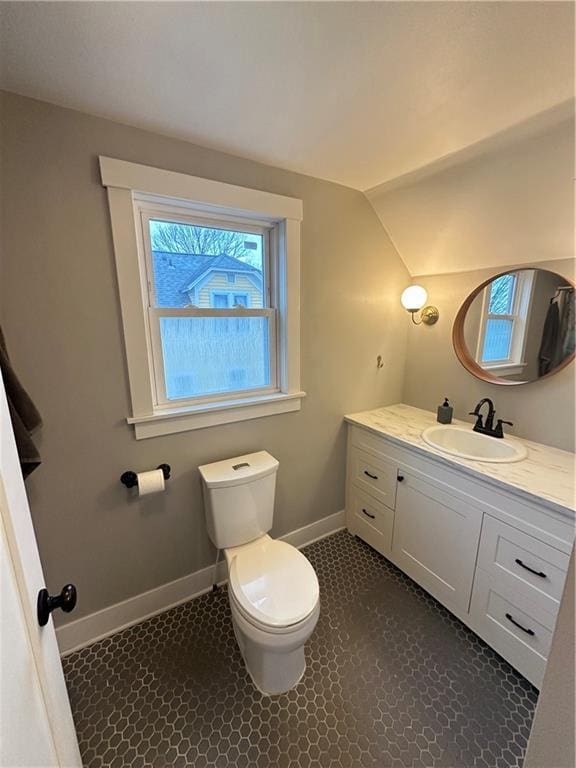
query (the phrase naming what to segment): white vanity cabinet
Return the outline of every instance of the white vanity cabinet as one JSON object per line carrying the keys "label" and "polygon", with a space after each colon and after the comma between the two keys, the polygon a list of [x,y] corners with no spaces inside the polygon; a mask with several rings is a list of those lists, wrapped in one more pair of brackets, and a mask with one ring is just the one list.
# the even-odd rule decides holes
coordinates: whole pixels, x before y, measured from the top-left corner
{"label": "white vanity cabinet", "polygon": [[546,504],[470,475],[436,454],[415,448],[351,422],[348,428],[348,447],[346,505],[347,527],[390,560],[465,623],[537,687],[541,684],[565,580],[570,552],[574,537],[574,520]]}

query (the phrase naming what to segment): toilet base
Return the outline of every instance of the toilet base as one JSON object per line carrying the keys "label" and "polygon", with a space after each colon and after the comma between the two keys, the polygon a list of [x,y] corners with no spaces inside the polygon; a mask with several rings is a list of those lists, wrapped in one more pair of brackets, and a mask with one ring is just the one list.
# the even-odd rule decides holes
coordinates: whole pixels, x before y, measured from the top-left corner
{"label": "toilet base", "polygon": [[306,666],[304,652],[304,645],[287,654],[282,654],[282,659],[278,658],[279,654],[262,652],[261,648],[252,643],[245,641],[238,629],[234,626],[235,635],[248,672],[254,685],[261,694],[269,696],[285,693],[295,687],[303,677]]}
{"label": "toilet base", "polygon": [[319,617],[319,603],[311,615],[295,629],[288,632],[266,632],[249,623],[239,611],[231,598],[230,602],[235,635],[247,669],[256,688],[265,695],[277,695],[289,691],[299,683],[305,671],[304,645],[311,635]]}

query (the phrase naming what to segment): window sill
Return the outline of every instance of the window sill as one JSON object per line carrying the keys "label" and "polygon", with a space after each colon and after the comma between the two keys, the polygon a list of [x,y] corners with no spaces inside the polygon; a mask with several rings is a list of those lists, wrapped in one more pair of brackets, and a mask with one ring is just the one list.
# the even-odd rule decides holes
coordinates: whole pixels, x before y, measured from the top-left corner
{"label": "window sill", "polygon": [[305,392],[300,391],[293,393],[279,393],[230,401],[222,401],[183,408],[166,409],[149,415],[129,417],[126,422],[135,426],[135,439],[143,439],[197,429],[226,424],[300,410],[302,398],[306,396]]}
{"label": "window sill", "polygon": [[491,365],[489,364],[480,364],[483,369],[494,374],[504,374],[509,375],[518,374],[523,372],[527,364],[525,361],[520,363],[503,363]]}

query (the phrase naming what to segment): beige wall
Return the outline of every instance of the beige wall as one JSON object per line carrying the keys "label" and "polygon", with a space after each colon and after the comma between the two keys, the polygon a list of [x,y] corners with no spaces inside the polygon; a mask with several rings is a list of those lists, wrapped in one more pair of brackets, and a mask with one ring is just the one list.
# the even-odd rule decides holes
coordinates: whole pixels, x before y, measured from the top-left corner
{"label": "beige wall", "polygon": [[[507,431],[522,437],[569,450],[574,450],[575,370],[574,363],[548,379],[515,386],[488,384],[475,378],[461,365],[454,352],[451,337],[453,321],[459,308],[469,293],[479,284],[501,270],[495,269],[416,278],[428,290],[428,302],[439,307],[440,319],[435,326],[413,326],[409,329],[403,402],[430,410],[435,409],[445,395],[453,403],[456,417],[472,420],[468,414],[482,397],[490,397],[494,402],[499,417],[514,423]],[[570,259],[542,264],[547,269],[573,279],[574,275],[574,264]]]}
{"label": "beige wall", "polygon": [[560,606],[557,622],[544,679],[536,711],[523,768],[573,768],[576,763],[575,734],[575,563],[573,550],[570,562],[565,589]]}
{"label": "beige wall", "polygon": [[[367,200],[360,192],[14,95],[2,99],[2,256],[1,317],[16,369],[42,412],[45,424],[39,439],[44,464],[26,482],[48,585],[53,592],[70,580],[78,586],[79,602],[74,616],[58,615],[57,621],[75,619],[211,564],[213,556],[205,531],[197,465],[265,447],[280,460],[274,534],[278,535],[340,510],[344,504],[345,433],[342,414],[401,400],[407,320],[397,298],[408,281],[407,272]],[[304,199],[302,246],[302,380],[308,395],[300,412],[141,441],[124,422],[129,412],[128,389],[106,195],[99,182],[97,156],[101,154]],[[134,500],[118,480],[124,469],[146,469],[164,461],[172,464],[173,474],[165,494]],[[382,354],[386,367],[376,370],[376,355]]]}
{"label": "beige wall", "polygon": [[513,264],[572,258],[574,250],[574,129],[573,104],[569,104],[476,145],[433,166],[370,192],[369,196],[384,225],[412,275],[431,275],[457,272],[487,267],[507,267]]}

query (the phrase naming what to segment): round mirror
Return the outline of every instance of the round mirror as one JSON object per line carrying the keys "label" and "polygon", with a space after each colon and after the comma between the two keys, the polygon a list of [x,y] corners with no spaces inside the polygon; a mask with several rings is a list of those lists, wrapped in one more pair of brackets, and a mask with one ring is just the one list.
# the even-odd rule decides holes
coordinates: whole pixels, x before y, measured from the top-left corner
{"label": "round mirror", "polygon": [[506,385],[514,385],[531,382],[552,374],[564,367],[574,358],[575,344],[575,308],[574,285],[564,277],[545,269],[522,269],[502,273],[481,284],[468,297],[458,312],[453,329],[454,348],[461,363],[474,375],[484,381]]}

